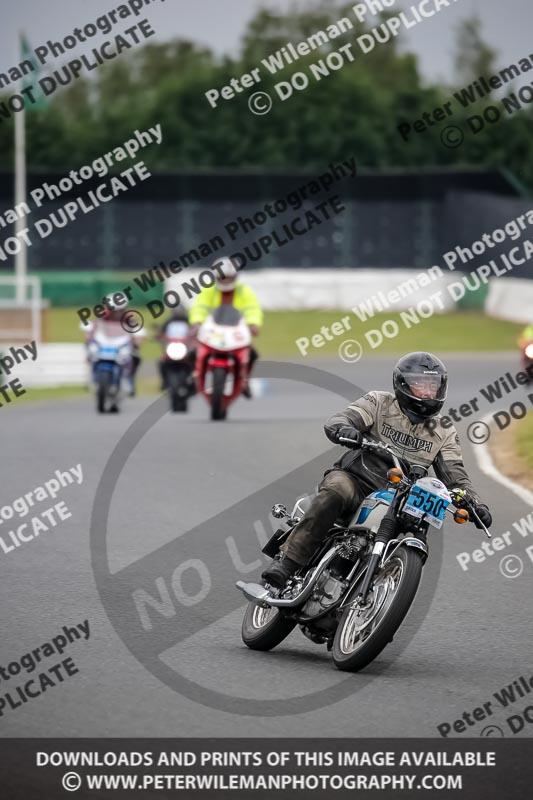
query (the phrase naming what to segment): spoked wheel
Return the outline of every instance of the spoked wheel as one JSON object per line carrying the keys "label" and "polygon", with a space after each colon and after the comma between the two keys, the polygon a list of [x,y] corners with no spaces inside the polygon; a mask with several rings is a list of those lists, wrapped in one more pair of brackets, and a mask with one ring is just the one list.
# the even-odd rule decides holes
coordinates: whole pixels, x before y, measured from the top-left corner
{"label": "spoked wheel", "polygon": [[368,665],[384,648],[390,642],[403,621],[416,594],[420,580],[423,563],[418,552],[408,547],[400,547],[393,556],[377,574],[364,606],[355,601],[344,611],[335,634],[332,651],[333,662],[338,669],[348,671],[357,671]]}
{"label": "spoked wheel", "polygon": [[257,650],[267,651],[275,647],[289,635],[296,625],[296,622],[283,617],[278,609],[272,608],[265,608],[249,603],[244,616],[242,627],[242,639],[249,648]]}

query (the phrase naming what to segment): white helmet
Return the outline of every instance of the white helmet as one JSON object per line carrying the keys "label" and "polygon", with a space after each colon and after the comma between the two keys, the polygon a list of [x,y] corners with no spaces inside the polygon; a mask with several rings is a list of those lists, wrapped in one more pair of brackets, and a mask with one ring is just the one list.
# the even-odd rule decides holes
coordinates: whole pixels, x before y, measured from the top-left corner
{"label": "white helmet", "polygon": [[233,263],[229,257],[223,257],[216,260],[212,265],[215,270],[217,278],[215,282],[218,289],[223,292],[233,291],[237,282],[237,271]]}
{"label": "white helmet", "polygon": [[120,311],[125,312],[130,304],[127,299],[122,303],[118,306],[114,301],[114,295],[109,293],[103,300],[105,306],[104,319],[109,317],[109,314]]}

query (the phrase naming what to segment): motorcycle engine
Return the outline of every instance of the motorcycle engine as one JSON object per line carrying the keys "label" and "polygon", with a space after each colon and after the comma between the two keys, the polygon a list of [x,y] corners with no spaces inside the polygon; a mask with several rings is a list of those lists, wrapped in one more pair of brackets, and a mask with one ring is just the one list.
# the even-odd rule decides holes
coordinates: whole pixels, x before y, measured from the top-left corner
{"label": "motorcycle engine", "polygon": [[339,600],[345,588],[345,582],[343,578],[333,570],[325,569],[318,581],[310,597],[302,608],[302,614],[308,617],[313,617],[325,611]]}

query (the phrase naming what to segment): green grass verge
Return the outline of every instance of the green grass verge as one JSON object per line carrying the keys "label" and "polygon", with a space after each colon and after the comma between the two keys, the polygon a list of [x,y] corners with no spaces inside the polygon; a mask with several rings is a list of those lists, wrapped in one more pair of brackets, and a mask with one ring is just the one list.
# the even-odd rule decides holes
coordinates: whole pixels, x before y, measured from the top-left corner
{"label": "green grass verge", "polygon": [[396,322],[400,329],[398,335],[392,339],[384,338],[383,343],[375,349],[376,353],[401,353],[426,348],[434,352],[450,352],[508,350],[516,349],[521,326],[511,322],[492,319],[476,313],[460,313],[435,315],[408,330],[399,314],[378,314],[372,319],[364,323],[348,312],[278,312],[267,314],[264,332],[261,336],[261,351],[269,355],[301,355],[295,343],[296,339],[306,337],[312,340],[313,335],[319,334],[322,326],[329,326],[347,316],[351,329],[318,347],[308,346],[307,356],[322,356],[337,355],[340,344],[347,339],[355,339],[363,345],[365,353],[373,352],[365,336],[370,330],[379,329],[388,319]]}
{"label": "green grass verge", "polygon": [[519,423],[516,427],[514,439],[515,448],[518,455],[533,472],[533,413],[529,413],[525,420]]}
{"label": "green grass verge", "polygon": [[[424,347],[437,352],[492,351],[515,350],[521,326],[515,323],[493,319],[477,313],[460,313],[435,315],[408,330],[398,314],[379,314],[364,324],[350,312],[330,311],[309,311],[289,312],[282,311],[265,313],[265,324],[257,343],[262,356],[301,356],[295,341],[306,336],[309,340],[325,326],[329,327],[344,317],[349,319],[351,329],[318,347],[310,346],[306,354],[312,356],[326,356],[337,355],[339,346],[343,340],[351,338],[359,340],[365,346],[365,352],[371,352],[371,348],[365,341],[365,334],[371,329],[379,328],[387,320],[394,320],[400,326],[400,333],[393,339],[384,339],[383,344],[376,349],[376,353],[399,353]],[[48,341],[61,342],[73,342],[83,340],[75,308],[53,308],[48,313],[46,332]],[[161,347],[147,337],[143,344],[143,357],[149,360],[158,357]],[[152,323],[148,315],[144,315],[150,332]]]}
{"label": "green grass verge", "polygon": [[[58,400],[69,398],[84,397],[92,404],[93,402],[93,389],[88,390],[84,387],[78,386],[60,386],[62,387],[40,388],[30,388],[26,387],[26,393],[16,400],[17,404],[32,402]],[[142,378],[137,381],[137,392],[138,396],[148,396],[157,394],[159,391],[159,381],[155,378]]]}
{"label": "green grass verge", "polygon": [[[401,330],[395,339],[384,339],[382,345],[376,349],[376,353],[399,353],[424,348],[434,352],[495,351],[515,350],[522,325],[490,318],[478,313],[457,313],[434,316],[407,330],[398,314],[379,314],[365,324],[349,312],[333,311],[310,311],[288,312],[266,312],[264,328],[256,344],[263,358],[287,357],[300,358],[302,354],[294,342],[304,336],[311,340],[314,335],[320,333],[323,326],[330,328],[333,323],[347,317],[351,328],[330,341],[326,340],[323,331],[324,344],[320,347],[308,346],[307,355],[314,357],[338,356],[339,345],[346,339],[356,339],[364,345],[365,353],[373,352],[365,340],[365,334],[371,329],[377,329],[390,318],[398,323]],[[80,342],[84,340],[75,308],[52,308],[47,311],[46,338],[52,342]],[[61,387],[49,389],[28,389],[21,402],[88,395],[82,387]],[[161,350],[160,345],[148,335],[142,345],[142,356],[145,361],[158,360]],[[157,379],[144,379],[139,382],[139,394],[145,395],[158,393]],[[155,323],[145,314],[149,335]],[[533,453],[528,456],[533,460]]]}

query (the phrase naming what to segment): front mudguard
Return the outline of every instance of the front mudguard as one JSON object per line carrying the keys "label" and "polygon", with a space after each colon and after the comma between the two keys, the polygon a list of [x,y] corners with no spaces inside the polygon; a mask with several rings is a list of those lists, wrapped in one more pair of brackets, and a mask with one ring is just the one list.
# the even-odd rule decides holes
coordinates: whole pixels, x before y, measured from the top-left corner
{"label": "front mudguard", "polygon": [[389,542],[383,555],[380,566],[382,566],[391,559],[398,548],[403,546],[410,547],[417,550],[421,553],[423,563],[425,563],[428,557],[429,553],[427,542],[416,536],[406,536],[399,540],[393,540]]}
{"label": "front mudguard", "polygon": [[[378,570],[382,568],[393,556],[396,551],[401,547],[406,546],[417,550],[421,554],[422,562],[424,565],[429,555],[429,550],[426,542],[415,536],[406,536],[401,539],[394,539],[389,542],[385,549],[378,566]],[[361,586],[361,582],[367,570],[368,562],[361,564],[361,568],[356,575],[339,608],[342,610],[352,601],[356,588],[359,592]]]}

